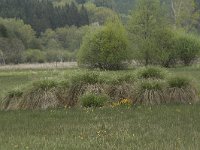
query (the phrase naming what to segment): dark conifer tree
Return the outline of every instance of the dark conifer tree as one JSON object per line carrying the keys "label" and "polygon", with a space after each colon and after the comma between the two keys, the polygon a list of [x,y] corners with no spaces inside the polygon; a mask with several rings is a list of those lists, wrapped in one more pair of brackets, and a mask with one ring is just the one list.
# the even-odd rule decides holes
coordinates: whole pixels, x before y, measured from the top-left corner
{"label": "dark conifer tree", "polygon": [[[77,26],[86,25],[89,23],[88,20],[87,10],[86,10],[83,5],[79,12],[79,10],[74,2],[69,5],[68,4],[64,6],[60,7],[54,7],[51,1],[49,0],[1,0],[0,5],[0,17],[7,18],[16,18],[23,19],[26,24],[30,24],[37,33],[38,35],[42,32],[44,32],[47,28],[51,28],[54,29],[59,27],[63,27],[67,25],[69,26],[73,25]],[[81,0],[80,3],[84,3],[84,0]]]}

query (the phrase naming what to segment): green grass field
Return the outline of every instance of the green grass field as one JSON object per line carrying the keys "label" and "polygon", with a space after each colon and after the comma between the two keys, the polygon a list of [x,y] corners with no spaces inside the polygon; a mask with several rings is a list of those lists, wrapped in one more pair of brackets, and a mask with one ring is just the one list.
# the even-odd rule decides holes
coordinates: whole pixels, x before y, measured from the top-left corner
{"label": "green grass field", "polygon": [[[124,150],[128,149],[149,150],[200,150],[200,105],[165,105],[160,106],[146,107],[142,106],[134,107],[129,109],[125,108],[112,108],[90,109],[73,108],[69,109],[54,110],[38,111],[40,110],[30,111],[0,111],[0,150],[8,150],[17,149],[21,150],[26,149],[39,149],[44,150],[57,149],[67,149],[71,150],[76,149],[85,150],[103,149],[115,149]],[[78,72],[81,72],[85,70],[65,69],[59,70],[26,70],[0,71],[0,97],[2,97],[11,89],[20,86],[24,86],[36,80],[53,77],[56,78],[67,77]],[[200,90],[200,67],[185,67],[183,68],[170,69],[169,71],[179,75],[190,77],[199,89]],[[115,72],[118,73],[125,73],[128,71]]]}

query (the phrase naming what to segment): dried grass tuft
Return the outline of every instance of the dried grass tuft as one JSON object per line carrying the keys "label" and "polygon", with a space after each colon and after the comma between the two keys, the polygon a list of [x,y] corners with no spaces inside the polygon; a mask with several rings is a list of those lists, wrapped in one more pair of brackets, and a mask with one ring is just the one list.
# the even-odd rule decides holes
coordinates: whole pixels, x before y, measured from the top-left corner
{"label": "dried grass tuft", "polygon": [[15,89],[10,91],[9,91],[7,96],[3,99],[3,102],[1,106],[3,107],[0,107],[4,110],[13,110],[18,109],[20,100],[22,99],[23,93],[22,89],[18,88]]}
{"label": "dried grass tuft", "polygon": [[133,101],[134,101],[135,98],[134,87],[133,85],[126,83],[122,83],[124,84],[114,85],[107,85],[105,86],[106,92],[106,94],[110,97],[112,101],[118,101],[124,99],[129,99]]}
{"label": "dried grass tuft", "polygon": [[184,77],[180,77],[176,76],[168,79],[169,89],[168,87],[167,92],[169,96],[169,102],[167,103],[175,103],[188,104],[195,103],[199,101],[199,98],[197,90],[190,80],[189,79]]}
{"label": "dried grass tuft", "polygon": [[[70,102],[69,101],[67,98],[68,97],[67,92],[67,87],[63,86],[64,85],[65,84],[59,84],[59,83],[53,80],[41,80],[43,81],[39,81],[32,84],[29,88],[23,89],[23,92],[17,94],[17,92],[9,92],[7,96],[4,99],[3,109],[6,110],[28,109],[41,109],[56,108],[61,107],[68,106]],[[59,86],[62,85],[62,86],[63,87]]]}
{"label": "dried grass tuft", "polygon": [[158,80],[146,80],[142,81],[141,80],[138,84],[137,82],[137,87],[135,92],[136,98],[135,104],[153,105],[158,105],[164,103],[165,103],[166,99],[166,94],[165,90],[166,84],[164,81]]}

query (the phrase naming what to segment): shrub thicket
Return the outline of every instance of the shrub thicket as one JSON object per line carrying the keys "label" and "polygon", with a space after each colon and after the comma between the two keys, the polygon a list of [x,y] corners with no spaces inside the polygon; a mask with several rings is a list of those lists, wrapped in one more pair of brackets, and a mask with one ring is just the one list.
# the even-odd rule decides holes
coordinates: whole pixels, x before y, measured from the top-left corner
{"label": "shrub thicket", "polygon": [[45,54],[43,51],[35,49],[29,49],[23,52],[23,61],[27,63],[44,63],[46,61]]}
{"label": "shrub thicket", "polygon": [[180,33],[177,40],[176,49],[178,51],[178,55],[180,59],[183,63],[185,65],[190,65],[197,57],[199,53],[200,49],[200,42],[199,37],[196,37],[195,35],[183,33]]}
{"label": "shrub thicket", "polygon": [[153,62],[151,63],[155,64],[160,65],[164,67],[172,67],[176,65],[178,60],[178,53],[176,47],[177,42],[176,33],[171,29],[166,28],[168,29],[163,29],[157,30],[157,34],[156,32],[154,39],[155,45],[155,53],[153,58]]}
{"label": "shrub thicket", "polygon": [[78,62],[80,66],[84,66],[94,68],[98,68],[108,70],[117,70],[122,68],[123,66],[123,62],[127,60],[129,57],[129,53],[127,47],[127,38],[125,30],[123,26],[119,21],[115,21],[114,23],[108,23],[106,26],[99,30],[94,33],[87,35],[84,40],[80,50],[78,54]]}

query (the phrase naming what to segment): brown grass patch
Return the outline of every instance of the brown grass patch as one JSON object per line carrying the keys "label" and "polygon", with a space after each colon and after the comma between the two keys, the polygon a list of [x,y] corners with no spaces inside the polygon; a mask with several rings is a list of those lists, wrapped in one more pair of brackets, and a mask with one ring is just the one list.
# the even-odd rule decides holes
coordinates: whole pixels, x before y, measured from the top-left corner
{"label": "brown grass patch", "polygon": [[198,93],[196,89],[194,87],[188,86],[186,87],[180,88],[176,87],[170,88],[167,90],[169,101],[168,103],[174,103],[189,104],[195,103],[199,101]]}
{"label": "brown grass patch", "polygon": [[106,85],[105,87],[106,91],[105,89],[107,95],[111,98],[112,101],[118,101],[124,99],[129,99],[133,101],[135,100],[135,95],[133,85],[126,83],[122,83],[124,84],[110,85]]}

